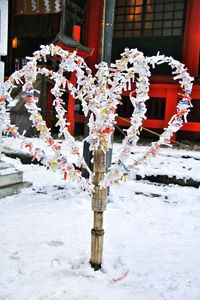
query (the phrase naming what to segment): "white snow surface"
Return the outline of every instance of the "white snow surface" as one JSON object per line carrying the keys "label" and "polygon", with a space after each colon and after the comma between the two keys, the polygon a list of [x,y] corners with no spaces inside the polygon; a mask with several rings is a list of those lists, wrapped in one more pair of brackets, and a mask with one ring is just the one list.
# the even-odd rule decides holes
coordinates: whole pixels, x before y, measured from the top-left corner
{"label": "white snow surface", "polygon": [[[200,300],[200,189],[191,187],[181,187],[177,185],[167,185],[152,183],[143,180],[137,181],[133,180],[119,186],[111,186],[107,209],[104,214],[104,230],[105,228],[103,262],[101,271],[93,271],[89,264],[90,254],[90,231],[92,227],[93,212],[91,210],[91,200],[86,192],[78,193],[76,187],[70,187],[63,180],[60,174],[47,171],[44,166],[32,165],[22,165],[19,161],[3,156],[3,160],[10,163],[24,172],[24,180],[32,182],[32,187],[22,190],[20,194],[0,199],[0,300],[154,300]],[[180,178],[192,178],[200,182],[200,153],[196,152],[171,149],[162,149],[159,156],[139,170],[140,174],[166,174]],[[5,144],[17,148],[18,144],[8,139]],[[137,156],[144,151],[145,147],[136,147]],[[114,158],[121,146],[114,144]]]}

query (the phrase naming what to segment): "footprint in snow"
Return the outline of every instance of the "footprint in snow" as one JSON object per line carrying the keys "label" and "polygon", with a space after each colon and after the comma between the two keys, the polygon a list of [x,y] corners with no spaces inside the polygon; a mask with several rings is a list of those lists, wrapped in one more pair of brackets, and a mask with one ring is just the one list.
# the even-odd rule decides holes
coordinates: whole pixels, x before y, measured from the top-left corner
{"label": "footprint in snow", "polygon": [[24,270],[24,266],[22,262],[21,261],[21,257],[20,257],[18,252],[16,251],[17,252],[13,252],[9,257],[14,263],[15,261],[15,263],[17,270],[18,273],[23,275],[25,274]]}
{"label": "footprint in snow", "polygon": [[16,251],[16,252],[13,253],[8,257],[12,260],[19,261],[20,259],[19,253]]}
{"label": "footprint in snow", "polygon": [[55,258],[53,258],[50,263],[51,267],[55,268],[56,267],[60,267],[62,265],[59,259]]}
{"label": "footprint in snow", "polygon": [[49,242],[47,242],[45,243],[49,246],[58,247],[65,245],[63,244],[65,243],[59,240],[53,240]]}

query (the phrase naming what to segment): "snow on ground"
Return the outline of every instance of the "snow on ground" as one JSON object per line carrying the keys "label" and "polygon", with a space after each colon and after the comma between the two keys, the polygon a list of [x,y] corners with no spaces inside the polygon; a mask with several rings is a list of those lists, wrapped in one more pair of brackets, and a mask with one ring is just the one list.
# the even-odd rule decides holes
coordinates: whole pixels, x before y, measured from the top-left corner
{"label": "snow on ground", "polygon": [[[139,181],[130,181],[120,186],[115,186],[111,188],[104,224],[105,231],[104,244],[104,257],[102,270],[94,272],[89,265],[90,251],[90,231],[92,227],[92,220],[91,201],[86,193],[78,194],[76,190],[67,186],[59,174],[48,171],[43,166],[31,165],[23,165],[17,160],[3,157],[5,161],[12,163],[19,169],[24,171],[24,180],[33,182],[33,187],[24,190],[18,195],[8,197],[0,200],[0,300],[160,300],[200,300],[200,190],[196,188],[152,183],[143,180]],[[146,174],[168,173],[180,177],[191,177],[200,181],[200,154],[196,152],[169,149],[163,149],[158,157],[147,166],[143,167],[140,172]],[[144,151],[144,147],[138,147],[136,152],[140,153]],[[120,145],[115,145],[117,151]],[[189,156],[185,160],[182,156]]]}

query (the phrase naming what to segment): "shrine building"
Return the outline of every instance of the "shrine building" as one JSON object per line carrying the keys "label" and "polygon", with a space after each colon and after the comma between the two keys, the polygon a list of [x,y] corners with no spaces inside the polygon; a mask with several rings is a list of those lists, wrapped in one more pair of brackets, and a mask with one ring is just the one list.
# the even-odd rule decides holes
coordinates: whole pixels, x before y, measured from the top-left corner
{"label": "shrine building", "polygon": [[[94,71],[94,66],[102,60],[114,62],[126,48],[136,48],[143,52],[145,56],[155,55],[158,53],[170,56],[186,65],[190,74],[194,79],[193,91],[191,95],[193,107],[187,121],[176,135],[177,140],[187,139],[196,141],[200,141],[200,0],[194,0],[25,0],[9,0],[9,24],[8,55],[4,59],[6,66],[6,77],[26,64],[26,56],[30,56],[34,51],[38,50],[40,45],[54,43],[70,51],[77,50],[79,55],[84,57],[89,67]],[[167,125],[171,117],[175,113],[180,90],[179,83],[173,80],[172,72],[168,65],[163,64],[152,70],[150,90],[150,98],[147,102],[147,118],[143,123],[144,128],[160,133]],[[69,131],[73,134],[82,134],[83,130],[85,119],[79,102],[66,92],[65,97],[67,113],[66,117],[70,123]],[[40,102],[42,113],[49,127],[55,132],[55,113],[52,103],[51,82],[40,77],[41,98]],[[129,100],[129,92],[124,92],[122,98],[123,105],[118,108],[117,126],[124,129],[130,125],[129,121],[133,111],[133,107]],[[76,76],[72,74],[70,80],[75,84]],[[105,49],[111,50],[105,57]]]}

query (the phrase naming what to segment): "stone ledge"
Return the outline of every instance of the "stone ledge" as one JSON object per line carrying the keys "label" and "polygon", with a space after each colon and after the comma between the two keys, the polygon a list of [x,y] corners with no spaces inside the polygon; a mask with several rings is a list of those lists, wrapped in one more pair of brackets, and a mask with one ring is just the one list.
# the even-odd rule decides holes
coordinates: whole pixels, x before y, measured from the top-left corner
{"label": "stone ledge", "polygon": [[200,182],[191,178],[186,179],[182,178],[178,178],[175,176],[171,176],[171,177],[167,175],[146,175],[142,176],[137,174],[136,176],[136,180],[148,180],[148,181],[157,183],[169,185],[170,184],[176,184],[180,186],[185,186],[199,188],[200,186]]}
{"label": "stone ledge", "polygon": [[5,156],[16,159],[17,158],[19,158],[22,163],[25,164],[32,164],[30,163],[36,164],[37,162],[37,161],[36,159],[33,163],[32,160],[32,155],[31,155],[28,153],[18,150],[17,151],[14,149],[10,147],[6,147],[4,146],[2,150],[2,152]]}
{"label": "stone ledge", "polygon": [[22,183],[23,181],[23,172],[18,170],[13,166],[5,162],[1,161],[0,162],[0,188],[18,183]]}
{"label": "stone ledge", "polygon": [[31,184],[33,183],[27,182],[22,182],[20,183],[12,184],[8,186],[0,187],[0,198],[3,198],[8,196],[15,195],[20,192],[21,189],[23,188],[27,188],[33,185]]}

